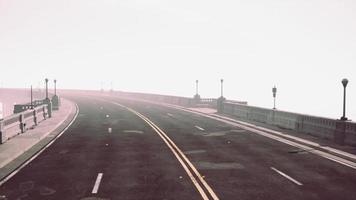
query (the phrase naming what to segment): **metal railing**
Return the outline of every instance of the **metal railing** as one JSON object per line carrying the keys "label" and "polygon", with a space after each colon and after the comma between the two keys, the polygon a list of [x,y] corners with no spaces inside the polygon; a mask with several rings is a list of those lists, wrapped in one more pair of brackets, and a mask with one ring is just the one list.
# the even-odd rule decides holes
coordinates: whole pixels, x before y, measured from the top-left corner
{"label": "metal railing", "polygon": [[0,120],[0,144],[4,143],[5,142],[9,139],[17,135],[25,133],[28,129],[30,129],[34,128],[42,121],[50,117],[51,110],[51,105],[49,104],[44,104],[22,112],[14,114],[5,118]]}
{"label": "metal railing", "polygon": [[18,104],[14,105],[14,113],[19,113],[24,111],[27,110],[31,109],[35,107],[43,105],[47,103],[45,100],[45,99],[41,100],[34,100],[31,105],[31,103],[22,104]]}

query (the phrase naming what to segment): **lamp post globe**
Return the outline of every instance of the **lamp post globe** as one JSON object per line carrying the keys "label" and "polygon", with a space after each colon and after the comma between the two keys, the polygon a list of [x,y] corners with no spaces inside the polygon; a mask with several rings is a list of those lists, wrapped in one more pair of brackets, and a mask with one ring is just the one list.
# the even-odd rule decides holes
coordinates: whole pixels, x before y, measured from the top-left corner
{"label": "lamp post globe", "polygon": [[349,81],[347,80],[349,79],[344,78],[342,81],[343,86],[346,87]]}

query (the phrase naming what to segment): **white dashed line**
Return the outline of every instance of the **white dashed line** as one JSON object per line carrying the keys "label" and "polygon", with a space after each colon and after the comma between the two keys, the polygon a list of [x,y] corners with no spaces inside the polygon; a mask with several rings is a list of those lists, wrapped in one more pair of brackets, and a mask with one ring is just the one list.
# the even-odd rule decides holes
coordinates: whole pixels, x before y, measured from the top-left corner
{"label": "white dashed line", "polygon": [[202,131],[204,131],[206,130],[198,126],[196,126],[194,127]]}
{"label": "white dashed line", "polygon": [[172,117],[174,116],[170,113],[167,113],[168,116]]}
{"label": "white dashed line", "polygon": [[300,186],[304,185],[303,184],[296,180],[284,173],[280,171],[273,167],[271,167],[271,169],[284,177],[296,184]]}
{"label": "white dashed line", "polygon": [[97,194],[99,188],[103,175],[103,173],[99,173],[96,180],[95,184],[92,191],[92,194]]}

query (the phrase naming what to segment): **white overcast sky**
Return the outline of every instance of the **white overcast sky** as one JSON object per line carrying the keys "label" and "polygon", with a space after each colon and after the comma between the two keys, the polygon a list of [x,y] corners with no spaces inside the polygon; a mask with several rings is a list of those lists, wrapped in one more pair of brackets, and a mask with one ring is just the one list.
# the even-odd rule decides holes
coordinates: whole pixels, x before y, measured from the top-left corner
{"label": "white overcast sky", "polygon": [[217,1],[203,0],[51,0],[0,0],[0,84],[4,87],[27,87],[31,84],[36,85],[46,77],[58,79],[59,87],[64,88],[99,89],[102,80],[107,89],[112,81],[116,90],[147,92],[188,96],[193,96],[195,91],[194,85],[196,79],[200,79],[200,93],[202,97],[219,97],[220,77],[225,79],[225,96],[229,99],[247,100],[253,106],[272,107],[272,94],[271,89],[275,84],[278,88],[277,105],[280,109],[335,118],[342,115],[342,86],[340,82],[343,77],[349,78],[348,95],[348,115],[356,121],[356,1],[330,0],[244,0],[221,0]]}

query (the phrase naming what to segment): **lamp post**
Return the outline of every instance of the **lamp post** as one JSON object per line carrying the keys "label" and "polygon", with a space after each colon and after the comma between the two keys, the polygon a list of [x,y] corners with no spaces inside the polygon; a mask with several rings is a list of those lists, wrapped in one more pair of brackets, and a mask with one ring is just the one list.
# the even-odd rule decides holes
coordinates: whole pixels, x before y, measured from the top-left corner
{"label": "lamp post", "polygon": [[199,81],[197,79],[196,81],[196,95],[198,95],[198,85]]}
{"label": "lamp post", "polygon": [[55,78],[54,83],[54,91],[56,97],[56,86],[57,80]]}
{"label": "lamp post", "polygon": [[46,99],[48,99],[48,78],[45,79],[46,89]]}
{"label": "lamp post", "polygon": [[341,118],[342,121],[346,121],[347,119],[346,115],[345,117],[346,113],[346,88],[348,83],[348,79],[345,78],[342,80],[342,84],[344,88],[343,104],[343,116]]}
{"label": "lamp post", "polygon": [[276,107],[276,97],[277,89],[275,85],[272,89],[273,96],[274,100],[274,106],[273,108],[275,111]]}
{"label": "lamp post", "polygon": [[31,102],[31,109],[35,108],[34,107],[33,102],[33,88],[31,84],[30,94],[31,100],[30,104]]}
{"label": "lamp post", "polygon": [[223,81],[225,80],[221,79],[220,82],[221,80],[221,97],[223,97]]}

